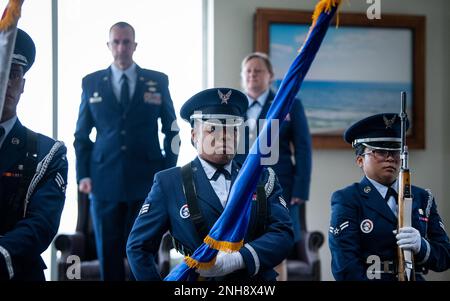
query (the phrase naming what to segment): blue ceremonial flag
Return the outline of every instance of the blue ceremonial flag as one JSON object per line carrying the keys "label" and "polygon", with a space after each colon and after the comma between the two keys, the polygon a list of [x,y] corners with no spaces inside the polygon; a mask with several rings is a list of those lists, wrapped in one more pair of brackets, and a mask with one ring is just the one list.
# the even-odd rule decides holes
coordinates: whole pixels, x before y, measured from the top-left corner
{"label": "blue ceremonial flag", "polygon": [[4,103],[9,76],[10,67],[14,48],[15,40],[17,29],[17,23],[20,16],[21,6],[24,0],[10,0],[0,19],[0,116],[2,115]]}
{"label": "blue ceremonial flag", "polygon": [[[186,257],[184,262],[175,267],[165,279],[169,281],[186,280],[196,280],[198,275],[195,271],[196,268],[207,269],[214,265],[218,250],[228,252],[238,251],[243,245],[243,240],[248,227],[252,196],[263,168],[261,161],[262,155],[259,149],[260,141],[271,132],[272,120],[284,120],[290,109],[326,33],[330,23],[338,7],[340,0],[321,0],[316,6],[313,18],[313,23],[299,53],[291,65],[281,84],[267,115],[267,122],[253,145],[247,158],[244,163],[234,184],[231,189],[228,203],[224,211],[211,230],[201,246],[197,249],[191,257]],[[277,137],[270,137],[273,141]],[[267,145],[270,147],[270,138]]]}

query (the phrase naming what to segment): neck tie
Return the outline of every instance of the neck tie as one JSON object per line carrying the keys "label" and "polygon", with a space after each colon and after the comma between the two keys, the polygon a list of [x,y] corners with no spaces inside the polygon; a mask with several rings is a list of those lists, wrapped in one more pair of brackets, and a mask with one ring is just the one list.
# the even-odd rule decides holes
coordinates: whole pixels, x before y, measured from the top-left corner
{"label": "neck tie", "polygon": [[249,108],[260,106],[260,103],[256,100],[255,100],[250,104]]}
{"label": "neck tie", "polygon": [[[398,195],[397,193],[392,187],[388,187],[388,190],[385,197],[385,200],[393,213],[397,216],[397,211]],[[393,199],[391,197],[392,195]]]}
{"label": "neck tie", "polygon": [[219,167],[214,174],[210,181],[215,181],[219,178],[221,174],[223,174],[226,180],[231,180],[231,175],[225,168],[221,167]]}
{"label": "neck tie", "polygon": [[128,79],[126,75],[124,74],[123,73],[121,80],[122,78],[121,92],[120,97],[120,101],[123,108],[125,108],[128,106],[129,102],[130,95],[129,90]]}

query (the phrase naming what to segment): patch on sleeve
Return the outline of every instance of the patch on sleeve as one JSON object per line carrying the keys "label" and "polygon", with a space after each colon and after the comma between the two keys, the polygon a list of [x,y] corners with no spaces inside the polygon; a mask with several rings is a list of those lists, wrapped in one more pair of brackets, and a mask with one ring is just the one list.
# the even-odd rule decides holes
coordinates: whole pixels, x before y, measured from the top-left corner
{"label": "patch on sleeve", "polygon": [[334,227],[330,226],[329,229],[330,234],[335,235],[335,236],[340,234],[343,230],[349,226],[349,221],[346,221],[341,224],[341,225]]}
{"label": "patch on sleeve", "polygon": [[139,215],[137,216],[140,216],[149,212],[150,206],[151,204],[150,203],[146,203],[145,205],[144,203],[139,212]]}
{"label": "patch on sleeve", "polygon": [[64,180],[64,179],[59,172],[57,172],[55,177],[55,181],[60,189],[61,189],[61,190],[64,194],[66,190],[66,184]]}
{"label": "patch on sleeve", "polygon": [[279,196],[279,201],[281,205],[287,209],[287,204],[285,200],[284,201],[283,197]]}

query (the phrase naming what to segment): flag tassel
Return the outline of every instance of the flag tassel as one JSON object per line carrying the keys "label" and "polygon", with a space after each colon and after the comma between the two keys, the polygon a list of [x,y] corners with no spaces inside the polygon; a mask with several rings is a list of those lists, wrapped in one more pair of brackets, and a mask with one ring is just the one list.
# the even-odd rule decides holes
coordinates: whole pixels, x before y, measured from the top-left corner
{"label": "flag tassel", "polygon": [[21,8],[23,1],[24,0],[10,0],[7,7],[4,12],[0,21],[0,31],[3,31],[9,29],[9,27],[16,23],[19,18],[21,14]]}

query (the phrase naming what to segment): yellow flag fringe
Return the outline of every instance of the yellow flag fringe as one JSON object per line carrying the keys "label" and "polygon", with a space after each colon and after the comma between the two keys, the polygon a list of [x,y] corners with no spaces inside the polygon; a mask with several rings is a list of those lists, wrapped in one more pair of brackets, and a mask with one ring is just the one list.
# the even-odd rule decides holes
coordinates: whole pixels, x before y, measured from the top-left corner
{"label": "yellow flag fringe", "polygon": [[236,242],[218,241],[214,239],[208,235],[209,236],[205,236],[204,243],[208,244],[211,248],[221,251],[227,252],[229,253],[233,252],[238,251],[243,247],[243,240]]}
{"label": "yellow flag fringe", "polygon": [[215,257],[209,262],[200,262],[196,260],[189,256],[186,256],[184,259],[185,262],[189,267],[193,269],[197,268],[205,270],[211,269],[214,265],[216,261],[216,257]]}
{"label": "yellow flag fringe", "polygon": [[[313,22],[311,28],[315,25],[318,18],[320,14],[324,11],[328,14],[330,12],[332,7],[339,6],[341,2],[341,0],[322,0],[316,5],[312,18]],[[337,25],[339,22],[339,15],[338,13],[336,17],[337,19]]]}

